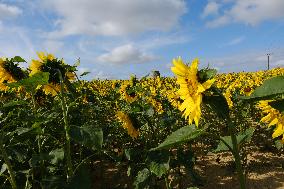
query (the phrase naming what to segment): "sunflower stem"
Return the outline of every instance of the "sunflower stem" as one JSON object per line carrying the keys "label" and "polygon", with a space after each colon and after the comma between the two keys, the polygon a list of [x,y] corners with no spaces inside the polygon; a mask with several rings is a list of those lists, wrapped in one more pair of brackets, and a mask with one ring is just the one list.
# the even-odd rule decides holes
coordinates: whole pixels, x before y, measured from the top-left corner
{"label": "sunflower stem", "polygon": [[[31,96],[33,107],[33,112],[36,119],[37,119],[37,107],[35,97],[35,91],[31,91]],[[40,155],[42,151],[41,144],[41,135],[43,133],[41,133],[39,134],[38,135],[38,151],[39,155]],[[44,174],[44,160],[40,160],[40,173],[42,177]]]}
{"label": "sunflower stem", "polygon": [[10,181],[10,182],[13,189],[17,189],[17,185],[15,177],[15,174],[13,170],[12,165],[7,153],[6,152],[5,148],[4,147],[1,138],[0,141],[0,153],[1,153],[5,163],[7,166],[8,171],[10,176],[11,177],[7,179]]}
{"label": "sunflower stem", "polygon": [[70,127],[68,121],[67,105],[66,104],[64,92],[64,87],[62,75],[60,71],[58,69],[58,72],[60,80],[60,93],[61,105],[63,113],[64,122],[65,138],[66,139],[65,144],[65,150],[67,165],[67,181],[68,183],[73,175],[73,170],[71,154],[71,147],[70,143],[71,139],[70,134]]}
{"label": "sunflower stem", "polygon": [[240,154],[238,146],[236,134],[236,130],[230,118],[227,118],[229,130],[232,142],[232,147],[233,145],[232,152],[232,153],[234,157],[239,180],[240,186],[241,189],[246,189],[245,178],[244,172],[242,167]]}

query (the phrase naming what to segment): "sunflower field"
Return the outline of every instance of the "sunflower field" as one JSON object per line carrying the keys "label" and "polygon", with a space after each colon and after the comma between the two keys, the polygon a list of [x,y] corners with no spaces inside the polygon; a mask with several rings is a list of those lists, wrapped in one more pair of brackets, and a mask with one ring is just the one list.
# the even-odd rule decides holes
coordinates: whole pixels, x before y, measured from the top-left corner
{"label": "sunflower field", "polygon": [[[100,80],[86,81],[76,74],[79,63],[71,65],[53,55],[40,52],[37,58],[31,61],[26,69],[21,66],[28,63],[18,55],[12,58],[0,58],[0,188],[25,189],[100,188],[193,188],[279,188],[284,187],[284,157],[283,153],[284,135],[284,68],[277,68],[265,71],[218,74],[216,70],[210,68],[198,69],[198,58],[186,64],[181,58],[174,59],[171,70],[176,77],[162,77],[158,76],[138,78],[132,75],[128,80]],[[272,174],[267,174],[271,182],[266,186],[260,185],[253,181],[254,166],[259,166],[262,171],[264,167],[276,169],[278,177]],[[262,160],[268,153],[275,161],[268,159]],[[218,166],[227,172],[218,172]],[[214,164],[217,169],[211,169]]]}

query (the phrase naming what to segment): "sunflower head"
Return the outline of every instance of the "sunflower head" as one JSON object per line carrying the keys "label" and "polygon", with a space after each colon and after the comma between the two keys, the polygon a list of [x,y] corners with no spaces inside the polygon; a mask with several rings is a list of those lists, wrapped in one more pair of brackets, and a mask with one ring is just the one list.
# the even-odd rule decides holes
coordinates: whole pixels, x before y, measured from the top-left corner
{"label": "sunflower head", "polygon": [[177,84],[179,84],[180,88],[179,87],[178,93],[181,99],[185,101],[182,103],[179,108],[181,112],[182,111],[185,118],[188,118],[190,124],[194,121],[197,126],[198,126],[199,120],[201,116],[201,110],[200,106],[202,101],[202,94],[205,90],[209,89],[215,80],[216,79],[210,79],[202,83],[200,82],[200,78],[198,76],[198,67],[199,61],[200,60],[196,59],[193,60],[191,65],[189,66],[183,63],[182,59],[179,57],[178,59],[174,59],[173,62],[174,66],[171,69],[176,76],[177,78]]}
{"label": "sunflower head", "polygon": [[133,139],[138,137],[139,133],[139,131],[134,127],[133,122],[129,115],[121,111],[118,111],[116,114],[116,116],[121,123],[122,121],[122,124],[123,128],[127,130],[129,135],[133,138]]}
{"label": "sunflower head", "polygon": [[6,83],[10,83],[18,81],[27,77],[27,73],[19,67],[18,63],[14,61],[14,59],[13,58],[9,59],[8,58],[4,59],[5,58],[0,58],[0,90],[6,90],[9,88],[4,84]]}
{"label": "sunflower head", "polygon": [[37,53],[39,59],[37,60],[32,60],[30,67],[30,75],[33,75],[39,72],[48,72],[49,74],[49,84],[43,86],[43,90],[47,95],[50,94],[53,96],[57,95],[58,92],[60,88],[60,79],[59,72],[62,74],[64,82],[69,81],[75,80],[75,76],[74,71],[75,71],[75,67],[68,65],[64,63],[63,59],[58,59],[53,56],[55,55],[50,54],[46,54],[42,52],[38,52],[40,53]]}
{"label": "sunflower head", "polygon": [[58,59],[53,56],[55,55],[50,54],[46,54],[46,55],[42,52],[40,52],[36,54],[38,54],[39,60],[32,60],[32,62],[30,66],[30,75],[34,75],[35,73],[42,72],[46,72],[50,73],[49,79],[49,83],[55,84],[59,84],[60,82],[58,71],[60,71],[63,77],[68,80],[70,81],[75,79],[75,75],[73,72],[75,71],[74,67],[68,65],[64,63],[63,59]]}
{"label": "sunflower head", "polygon": [[274,100],[262,100],[255,106],[258,108],[265,114],[266,114],[260,121],[264,123],[268,124],[268,127],[275,125],[275,127],[274,131],[272,135],[272,138],[276,138],[282,135],[282,143],[284,143],[284,115],[282,115],[282,113],[272,107],[269,103],[274,102]]}

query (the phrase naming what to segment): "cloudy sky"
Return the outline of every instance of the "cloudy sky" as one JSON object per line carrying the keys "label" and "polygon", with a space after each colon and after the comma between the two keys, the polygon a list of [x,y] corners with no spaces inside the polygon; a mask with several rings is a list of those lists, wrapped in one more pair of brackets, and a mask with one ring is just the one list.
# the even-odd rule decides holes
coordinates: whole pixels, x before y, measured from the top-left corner
{"label": "cloudy sky", "polygon": [[19,55],[29,61],[36,58],[36,52],[41,51],[53,53],[59,58],[64,58],[68,64],[73,64],[80,58],[79,72],[91,71],[87,79],[100,78],[128,78],[131,73],[140,77],[148,74],[153,70],[159,70],[163,76],[172,76],[170,69],[172,59],[179,56],[188,61],[196,57],[200,58],[201,68],[209,65],[223,72],[252,71],[266,69],[267,59],[266,53],[271,53],[271,67],[284,66],[284,0],[0,0],[0,56],[9,57]]}

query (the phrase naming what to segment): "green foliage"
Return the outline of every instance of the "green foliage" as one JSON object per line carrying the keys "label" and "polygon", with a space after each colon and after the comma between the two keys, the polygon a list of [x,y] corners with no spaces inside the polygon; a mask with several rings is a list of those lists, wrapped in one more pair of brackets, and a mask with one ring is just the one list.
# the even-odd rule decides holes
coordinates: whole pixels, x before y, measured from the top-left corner
{"label": "green foliage", "polygon": [[203,69],[202,68],[199,72],[198,70],[198,77],[201,83],[202,81],[202,83],[210,79],[215,78],[213,77],[217,74],[217,70],[216,69],[212,69],[207,68]]}
{"label": "green foliage", "polygon": [[265,80],[263,84],[259,87],[256,88],[250,96],[246,97],[242,97],[240,98],[247,100],[256,99],[270,99],[270,98],[280,94],[283,94],[284,92],[284,76],[278,76],[270,79]]}
{"label": "green foliage", "polygon": [[8,102],[3,105],[3,108],[12,108],[18,106],[26,105],[28,103],[26,101],[22,100],[16,100]]}
{"label": "green foliage", "polygon": [[15,56],[14,58],[11,58],[11,61],[14,62],[26,62],[23,58],[19,56]]}
{"label": "green foliage", "polygon": [[103,141],[103,134],[102,129],[98,128],[95,128],[91,126],[85,126],[79,127],[75,126],[71,126],[70,131],[71,138],[77,142],[83,145],[92,149],[101,149]]}
{"label": "green foliage", "polygon": [[2,164],[0,171],[0,176],[7,170],[7,166],[4,162],[4,164]]}
{"label": "green foliage", "polygon": [[151,171],[150,173],[149,169],[145,168],[141,171],[139,171],[134,183],[135,189],[144,189],[149,188],[148,183],[151,175]]}
{"label": "green foliage", "polygon": [[70,189],[79,189],[77,188],[84,189],[91,189],[92,187],[92,181],[90,175],[91,177],[91,174],[89,166],[85,164],[82,164],[78,169],[75,174],[71,180],[71,182],[69,183],[67,188]]}
{"label": "green foliage", "polygon": [[282,113],[284,113],[284,99],[280,99],[282,100],[278,100],[270,102],[268,104],[275,109]]}
{"label": "green foliage", "polygon": [[149,167],[149,169],[151,172],[152,173],[159,177],[164,176],[162,175],[166,174],[169,169],[170,155],[168,151],[150,151],[148,155],[147,160]]}
{"label": "green foliage", "polygon": [[206,106],[207,106],[220,117],[220,118],[225,119],[229,117],[229,108],[227,102],[225,98],[220,91],[216,88],[212,88],[211,91],[213,91],[213,94],[207,95],[204,96],[203,100]]}
{"label": "green foliage", "polygon": [[92,72],[82,72],[84,73],[80,74],[81,77],[89,74],[90,73]]}
{"label": "green foliage", "polygon": [[[21,87],[25,90],[11,90],[1,92],[0,111],[0,143],[1,151],[7,154],[0,153],[0,182],[5,184],[0,186],[4,188],[10,188],[9,182],[5,182],[5,178],[12,178],[8,167],[12,168],[18,186],[25,186],[29,188],[93,188],[92,184],[98,180],[93,174],[105,176],[104,172],[111,166],[128,168],[127,174],[134,183],[135,188],[147,188],[172,187],[174,180],[167,184],[167,179],[171,176],[178,173],[176,180],[185,178],[179,173],[181,166],[191,178],[190,182],[199,186],[204,182],[195,170],[195,161],[200,153],[195,150],[199,144],[207,146],[201,153],[211,151],[219,142],[216,152],[229,150],[233,151],[235,157],[241,150],[245,143],[250,141],[254,132],[254,128],[250,128],[244,123],[247,117],[253,118],[253,121],[258,120],[259,116],[250,116],[257,113],[253,108],[244,105],[243,101],[238,101],[230,111],[227,102],[223,95],[224,91],[213,87],[202,94],[202,118],[197,129],[195,125],[183,126],[189,124],[181,115],[177,107],[178,103],[182,102],[175,93],[177,88],[174,79],[159,77],[150,79],[145,77],[140,80],[134,76],[129,80],[120,81],[96,80],[92,82],[80,81],[67,81],[65,74],[69,71],[75,71],[79,61],[73,66],[64,65],[60,59],[45,60],[44,72],[28,77],[27,71],[18,82],[6,83],[10,88],[17,88]],[[62,75],[62,86],[60,94],[54,96],[45,94],[39,86],[59,81],[58,68]],[[256,90],[251,99],[260,99],[282,94],[280,89],[281,85],[277,84],[277,91],[272,87],[263,87]],[[204,82],[215,77],[216,70],[206,68],[198,72],[199,82]],[[8,69],[17,69],[17,62],[26,62],[20,57],[15,57],[9,60]],[[268,103],[273,107],[283,112],[283,99]],[[119,110],[128,115],[129,120],[118,120],[116,114]],[[272,85],[278,82],[282,82],[283,78],[279,78],[263,83],[267,85]],[[137,139],[129,136],[134,129],[139,133]],[[227,121],[233,119],[234,127],[229,130]],[[277,140],[275,146],[280,149],[284,146]],[[232,137],[236,135],[237,143],[234,147]],[[121,86],[126,86],[123,92]],[[89,74],[85,72],[81,76]],[[218,137],[228,135],[229,131],[230,136]]]}
{"label": "green foliage", "polygon": [[14,88],[23,87],[29,92],[34,92],[36,88],[40,85],[48,84],[49,77],[49,73],[47,72],[39,72],[35,74],[28,78],[20,80],[20,81],[12,83],[7,83],[8,86]]}
{"label": "green foliage", "polygon": [[194,124],[189,126],[186,126],[179,129],[168,136],[165,140],[165,141],[158,145],[159,146],[150,150],[157,150],[166,149],[188,142],[197,138],[200,136],[205,133],[205,131],[201,129],[197,129]]}
{"label": "green foliage", "polygon": [[[214,150],[215,152],[226,151],[233,149],[233,144],[231,138],[231,136],[223,136],[225,137],[220,137],[221,139],[216,149]],[[245,142],[250,142],[251,139],[255,130],[255,128],[250,128],[246,130],[245,131],[238,134],[237,135],[237,144],[239,147]],[[229,145],[230,149],[228,147]]]}
{"label": "green foliage", "polygon": [[284,145],[280,140],[276,140],[278,141],[275,141],[275,146],[278,150],[282,150],[280,149],[284,148]]}

